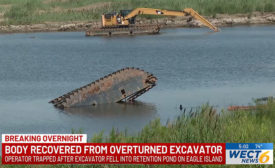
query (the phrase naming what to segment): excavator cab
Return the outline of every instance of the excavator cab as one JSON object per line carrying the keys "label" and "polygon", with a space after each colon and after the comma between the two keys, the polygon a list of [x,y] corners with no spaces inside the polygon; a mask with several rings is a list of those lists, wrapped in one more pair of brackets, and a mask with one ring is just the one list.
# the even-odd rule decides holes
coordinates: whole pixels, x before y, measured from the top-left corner
{"label": "excavator cab", "polygon": [[113,12],[111,13],[103,14],[102,17],[102,26],[105,27],[111,27],[117,25],[117,13]]}
{"label": "excavator cab", "polygon": [[103,14],[102,17],[102,27],[122,27],[129,26],[131,24],[135,24],[135,20],[136,16],[134,17],[132,17],[126,20],[124,18],[133,10],[122,10],[118,13],[113,12],[111,13]]}

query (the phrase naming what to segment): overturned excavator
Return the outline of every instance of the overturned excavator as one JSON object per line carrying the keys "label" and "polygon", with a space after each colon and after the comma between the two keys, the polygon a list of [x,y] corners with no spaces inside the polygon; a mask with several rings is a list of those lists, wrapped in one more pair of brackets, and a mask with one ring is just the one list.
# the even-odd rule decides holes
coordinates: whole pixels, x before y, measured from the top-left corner
{"label": "overturned excavator", "polygon": [[94,106],[98,104],[114,103],[121,102],[129,102],[133,101],[138,97],[152,88],[156,85],[157,79],[154,75],[137,68],[131,68],[127,67],[112,73],[103,77],[96,81],[74,90],[55,99],[50,101],[55,107],[60,108],[66,108],[82,106],[87,106],[91,105]]}
{"label": "overturned excavator", "polygon": [[102,15],[102,26],[98,28],[90,28],[92,29],[86,31],[86,35],[89,36],[103,35],[124,34],[128,34],[133,35],[131,34],[152,33],[158,33],[160,29],[161,28],[157,25],[135,25],[135,20],[136,16],[141,15],[152,15],[175,16],[190,16],[198,20],[205,26],[216,32],[220,30],[212,24],[206,19],[200,15],[196,11],[191,8],[186,8],[182,11],[167,10],[148,8],[137,8],[133,10],[122,10],[118,13],[115,12]]}

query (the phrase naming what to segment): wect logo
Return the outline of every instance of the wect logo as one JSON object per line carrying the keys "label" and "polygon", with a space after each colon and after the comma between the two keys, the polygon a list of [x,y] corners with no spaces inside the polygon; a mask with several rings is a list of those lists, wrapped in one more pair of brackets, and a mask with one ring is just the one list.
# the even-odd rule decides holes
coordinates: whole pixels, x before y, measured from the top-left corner
{"label": "wect logo", "polygon": [[243,163],[267,163],[270,159],[270,157],[268,153],[270,153],[270,151],[266,151],[264,152],[260,150],[241,150],[243,151],[237,150],[231,150],[229,151],[230,155],[230,158],[241,158]]}
{"label": "wect logo", "polygon": [[273,164],[273,144],[271,143],[227,143],[226,146],[226,164]]}

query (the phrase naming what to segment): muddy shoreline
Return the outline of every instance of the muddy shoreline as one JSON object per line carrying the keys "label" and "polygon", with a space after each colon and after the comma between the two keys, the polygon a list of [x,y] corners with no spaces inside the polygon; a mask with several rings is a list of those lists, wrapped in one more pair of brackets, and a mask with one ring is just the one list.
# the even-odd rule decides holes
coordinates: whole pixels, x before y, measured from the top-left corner
{"label": "muddy shoreline", "polygon": [[[84,31],[90,29],[94,27],[100,27],[101,23],[98,21],[89,22],[87,21],[80,21],[76,22],[48,22],[40,24],[26,25],[10,25],[0,26],[0,34],[11,33],[21,33],[42,32],[53,32],[76,31]],[[224,27],[240,25],[244,25],[267,24],[275,24],[275,13],[261,13],[257,12],[252,14],[234,14],[236,15],[216,14],[215,18],[205,17],[213,24],[218,27]],[[187,23],[188,17],[183,18],[177,17],[170,17],[168,18],[162,18],[149,20],[144,18],[137,19],[137,24],[159,24],[162,28],[183,27],[202,27],[202,24],[196,20],[193,19]]]}

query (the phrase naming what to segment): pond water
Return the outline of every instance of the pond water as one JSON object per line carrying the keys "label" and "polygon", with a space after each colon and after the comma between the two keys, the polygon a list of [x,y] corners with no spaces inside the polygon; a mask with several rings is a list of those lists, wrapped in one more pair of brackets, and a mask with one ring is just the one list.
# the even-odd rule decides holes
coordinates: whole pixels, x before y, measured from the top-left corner
{"label": "pond water", "polygon": [[[180,104],[187,108],[193,108],[208,102],[218,108],[225,108],[230,105],[246,105],[252,102],[252,98],[275,95],[275,26],[244,26],[240,27],[222,28],[221,32],[211,34],[207,28],[194,29],[182,28],[162,30],[160,35],[125,36],[121,37],[85,37],[83,32],[32,33],[28,34],[16,34],[0,35],[0,134],[5,133],[71,133],[71,129],[81,129],[90,136],[103,130],[108,133],[113,127],[122,130],[127,129],[129,133],[135,133],[151,120],[159,117],[164,124],[169,119],[173,119],[181,113],[179,109]],[[85,107],[77,109],[60,110],[53,107],[48,101],[74,89],[96,80],[105,75],[125,67],[137,67],[154,74],[158,79],[157,86],[137,99],[135,104],[112,104],[94,107]]]}

